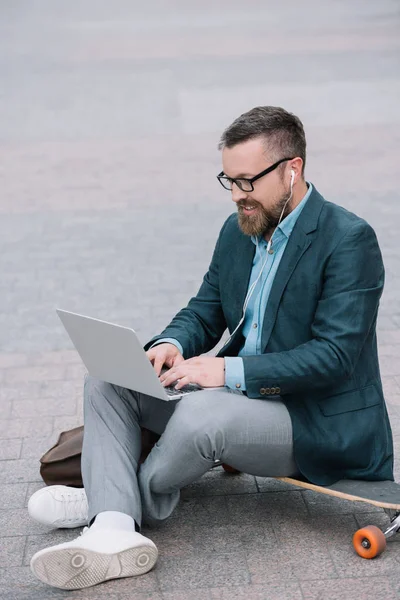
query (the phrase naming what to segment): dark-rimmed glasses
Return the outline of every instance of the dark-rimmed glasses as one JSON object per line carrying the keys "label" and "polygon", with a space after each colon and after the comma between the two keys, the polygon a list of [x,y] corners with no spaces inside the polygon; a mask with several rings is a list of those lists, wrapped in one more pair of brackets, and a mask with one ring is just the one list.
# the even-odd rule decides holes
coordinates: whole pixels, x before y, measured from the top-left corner
{"label": "dark-rimmed glasses", "polygon": [[225,175],[223,171],[217,176],[217,178],[223,187],[231,192],[234,182],[239,189],[245,192],[250,192],[254,191],[253,183],[257,180],[266,175],[274,170],[282,163],[294,159],[293,158],[284,158],[278,161],[252,178],[231,178]]}

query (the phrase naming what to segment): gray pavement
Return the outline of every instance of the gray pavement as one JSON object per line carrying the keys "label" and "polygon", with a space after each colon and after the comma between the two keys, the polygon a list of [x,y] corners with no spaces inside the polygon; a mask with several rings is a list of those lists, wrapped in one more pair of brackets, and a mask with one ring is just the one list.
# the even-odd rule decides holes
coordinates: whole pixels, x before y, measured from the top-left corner
{"label": "gray pavement", "polygon": [[181,505],[166,525],[148,533],[161,549],[156,570],[140,578],[115,581],[80,592],[61,592],[44,586],[31,575],[28,562],[37,549],[76,537],[74,531],[50,531],[30,521],[25,507],[30,494],[41,487],[38,459],[62,431],[82,423],[82,366],[54,312],[58,306],[135,327],[143,342],[159,331],[197,289],[210,259],[218,230],[234,206],[215,179],[221,161],[216,148],[220,132],[238,114],[258,104],[282,105],[304,119],[309,148],[307,175],[325,197],[363,216],[375,227],[385,259],[387,278],[379,319],[380,356],[384,386],[398,455],[400,440],[400,256],[397,237],[400,225],[399,174],[400,8],[397,0],[348,0],[269,3],[261,0],[189,3],[179,0],[146,2],[90,0],[67,2],[14,0],[0,3],[0,490],[1,498],[0,597],[9,599],[94,598],[145,600],[290,600],[400,598],[400,537],[389,542],[386,553],[374,561],[363,561],[352,552],[351,535],[360,525],[386,523],[384,511],[297,490],[271,480],[213,471],[184,491]]}

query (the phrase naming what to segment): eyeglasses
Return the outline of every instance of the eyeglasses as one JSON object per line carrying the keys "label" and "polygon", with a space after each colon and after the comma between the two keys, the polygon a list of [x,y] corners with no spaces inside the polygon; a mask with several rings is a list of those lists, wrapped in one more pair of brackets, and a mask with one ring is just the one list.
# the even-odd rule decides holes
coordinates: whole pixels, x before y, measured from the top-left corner
{"label": "eyeglasses", "polygon": [[284,158],[278,161],[272,165],[255,176],[249,179],[245,178],[231,178],[225,175],[223,171],[217,176],[217,178],[223,187],[231,192],[234,182],[242,191],[249,192],[254,191],[253,183],[257,180],[264,176],[273,171],[282,163],[294,159],[293,158]]}

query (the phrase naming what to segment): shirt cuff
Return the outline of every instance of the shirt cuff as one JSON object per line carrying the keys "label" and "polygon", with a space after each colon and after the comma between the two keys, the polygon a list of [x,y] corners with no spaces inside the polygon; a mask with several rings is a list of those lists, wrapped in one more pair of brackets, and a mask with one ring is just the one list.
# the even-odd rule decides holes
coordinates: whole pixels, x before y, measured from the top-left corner
{"label": "shirt cuff", "polygon": [[225,357],[225,384],[228,388],[242,391],[246,390],[244,371],[243,359],[240,357]]}
{"label": "shirt cuff", "polygon": [[163,338],[158,340],[149,348],[151,348],[162,343],[170,343],[176,346],[182,355],[183,357],[183,349],[179,341],[173,338]]}

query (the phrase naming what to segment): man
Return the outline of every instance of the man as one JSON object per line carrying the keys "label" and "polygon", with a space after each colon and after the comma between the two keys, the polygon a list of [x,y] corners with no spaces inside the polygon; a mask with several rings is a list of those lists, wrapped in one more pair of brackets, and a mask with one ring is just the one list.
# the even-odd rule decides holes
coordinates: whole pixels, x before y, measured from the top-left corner
{"label": "man", "polygon": [[[195,383],[215,389],[193,392],[178,402],[166,402],[87,377],[83,401],[85,430],[82,457],[84,491],[60,486],[45,488],[35,493],[29,503],[30,514],[40,522],[65,527],[88,525],[79,539],[42,550],[32,558],[31,567],[40,580],[64,589],[82,588],[113,578],[137,575],[152,569],[157,559],[156,545],[138,532],[144,515],[145,522],[155,524],[169,517],[179,501],[180,489],[205,473],[218,459],[241,471],[259,476],[302,476],[317,484],[328,485],[342,478],[374,480],[393,479],[392,436],[382,392],[377,353],[376,318],[384,281],[384,268],[375,233],[365,221],[335,204],[328,203],[304,177],[306,143],[302,123],[297,117],[278,107],[258,107],[238,117],[221,137],[223,170],[217,178],[230,193],[238,211],[227,219],[221,230],[209,268],[196,297],[174,317],[169,326],[144,347],[159,377],[164,364],[169,369],[160,377],[163,385]],[[141,426],[163,435],[139,469]],[[227,327],[231,335],[216,357],[202,356],[216,345]]]}

